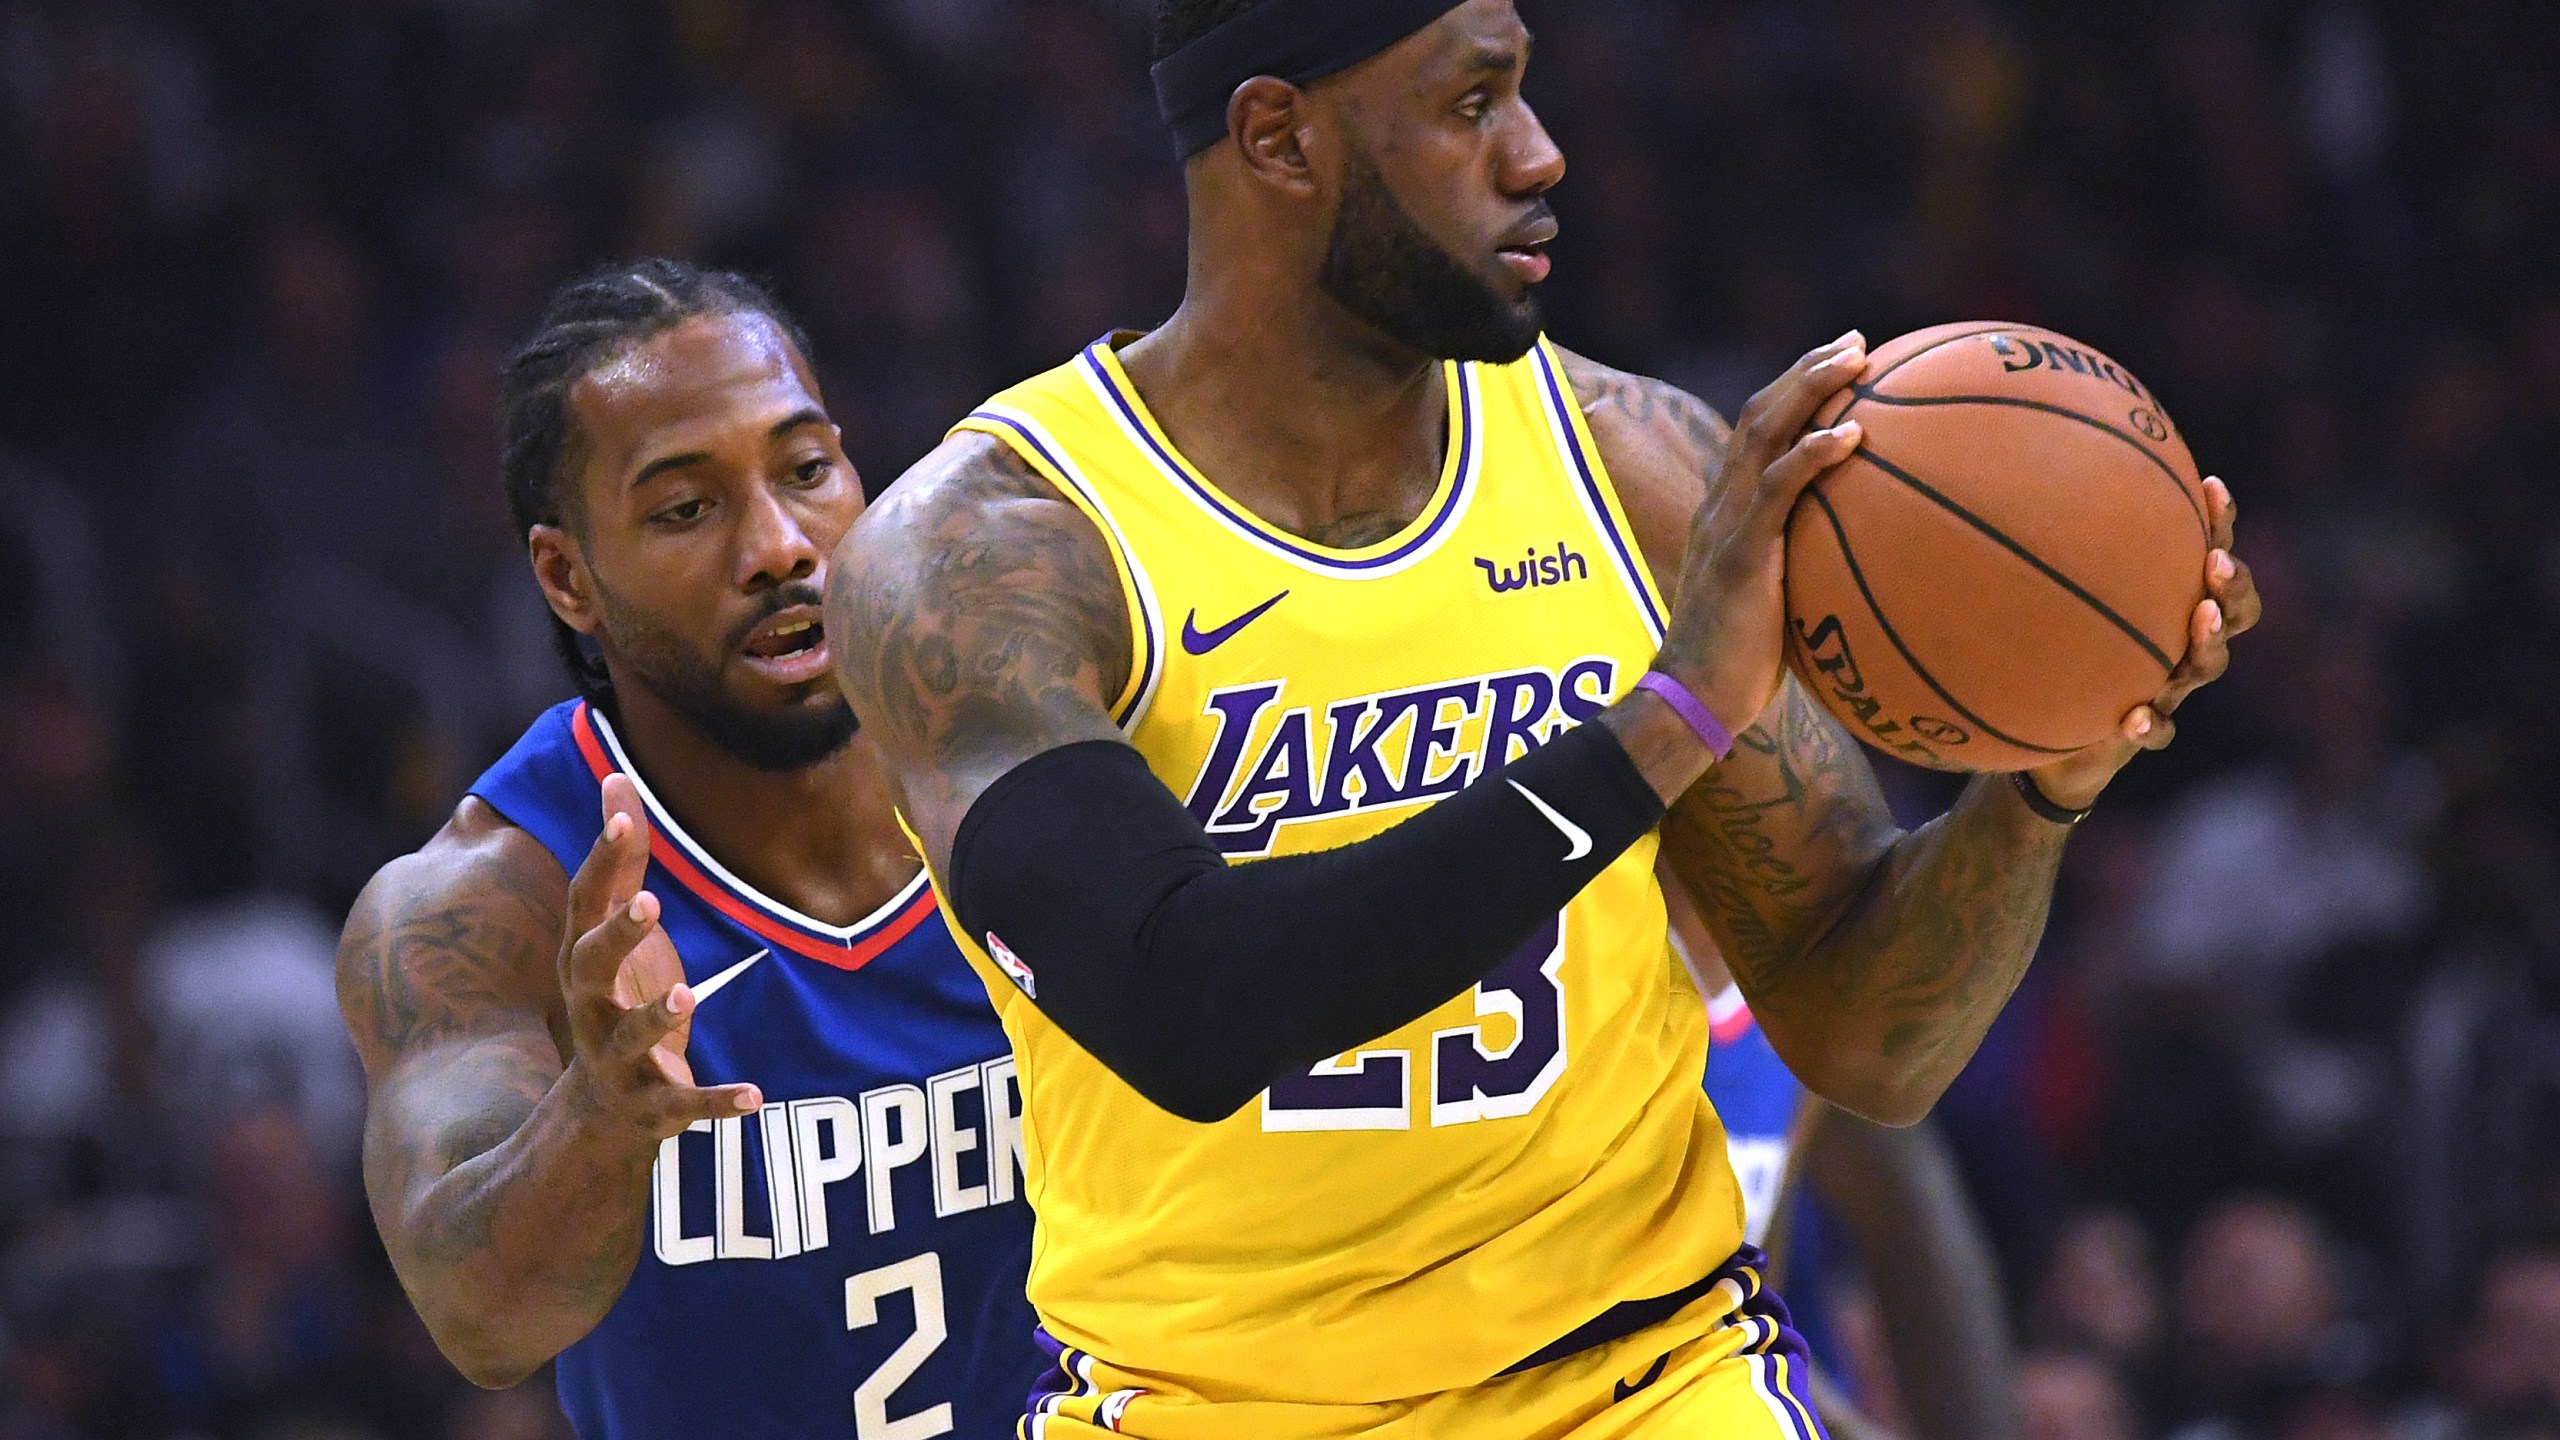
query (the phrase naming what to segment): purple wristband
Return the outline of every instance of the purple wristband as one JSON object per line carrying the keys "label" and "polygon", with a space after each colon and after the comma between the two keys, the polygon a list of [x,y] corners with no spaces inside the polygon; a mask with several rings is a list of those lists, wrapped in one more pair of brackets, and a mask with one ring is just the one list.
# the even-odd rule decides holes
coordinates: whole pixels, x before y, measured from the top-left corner
{"label": "purple wristband", "polygon": [[1734,737],[1697,696],[1677,680],[1659,671],[1649,671],[1637,683],[1637,689],[1651,692],[1666,703],[1698,736],[1718,763],[1728,758],[1735,747]]}

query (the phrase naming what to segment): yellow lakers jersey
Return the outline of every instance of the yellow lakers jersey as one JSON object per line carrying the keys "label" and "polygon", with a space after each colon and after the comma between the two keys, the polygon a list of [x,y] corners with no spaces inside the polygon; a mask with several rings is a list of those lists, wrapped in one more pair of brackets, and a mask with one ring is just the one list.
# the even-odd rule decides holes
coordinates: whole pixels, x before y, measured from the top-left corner
{"label": "yellow lakers jersey", "polygon": [[[1422,1020],[1282,1082],[1222,1124],[1191,1124],[1154,1107],[1047,1021],[966,934],[959,938],[995,1000],[1019,1061],[1028,1192],[1038,1217],[1030,1296],[1054,1338],[1168,1393],[1210,1401],[1384,1402],[1482,1383],[1619,1302],[1677,1291],[1716,1270],[1742,1243],[1742,1208],[1721,1129],[1701,1089],[1709,1021],[1673,951],[1648,836],[1476,989]],[[1092,519],[1120,566],[1132,635],[1132,679],[1115,715],[1155,773],[1234,861],[1344,846],[1374,834],[1603,709],[1631,688],[1657,652],[1663,611],[1552,349],[1508,366],[1450,365],[1450,439],[1437,493],[1404,533],[1359,551],[1329,550],[1263,524],[1186,461],[1151,417],[1107,341],[984,405],[959,427],[1001,438]]]}

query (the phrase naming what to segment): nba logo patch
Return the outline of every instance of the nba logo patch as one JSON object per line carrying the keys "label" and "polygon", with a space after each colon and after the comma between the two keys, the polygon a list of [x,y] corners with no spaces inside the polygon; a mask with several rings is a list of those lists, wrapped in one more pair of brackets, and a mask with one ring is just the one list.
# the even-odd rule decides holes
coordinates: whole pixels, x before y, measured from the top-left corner
{"label": "nba logo patch", "polygon": [[989,932],[986,937],[988,953],[995,962],[1028,998],[1036,999],[1036,978],[1032,969],[993,932]]}

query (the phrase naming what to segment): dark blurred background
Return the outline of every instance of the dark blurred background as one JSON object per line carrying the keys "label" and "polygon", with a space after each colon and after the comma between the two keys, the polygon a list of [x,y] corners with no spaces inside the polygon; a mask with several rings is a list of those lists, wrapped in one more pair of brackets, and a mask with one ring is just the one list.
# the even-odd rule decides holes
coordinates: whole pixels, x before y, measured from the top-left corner
{"label": "dark blurred background", "polygon": [[[470,777],[563,687],[495,478],[494,370],[550,285],[594,261],[670,252],[768,274],[812,324],[829,399],[871,484],[886,484],[975,400],[1115,326],[1156,322],[1179,297],[1184,207],[1144,85],[1147,0],[0,0],[0,1438],[552,1440],[548,1394],[472,1395],[440,1363],[381,1260],[357,1187],[361,1085],[333,1008],[330,959],[341,910],[376,864],[428,837]],[[1725,407],[1850,323],[1876,338],[1947,319],[2018,318],[2079,334],[2140,372],[2238,494],[2270,617],[2170,755],[2137,766],[2075,843],[2047,953],[1943,1114],[1998,1241],[2030,1361],[2024,1385],[2036,1440],[2432,1440],[2560,1436],[2560,479],[2560,23],[2548,0],[2043,4],[2024,0],[1527,0],[1542,43],[1531,92],[1571,158],[1552,329],[1577,349],[1681,381]],[[1894,1406],[1854,1275],[1838,1275],[1839,1365],[1887,1416]],[[1945,791],[1904,773],[1895,794],[1917,814]]]}

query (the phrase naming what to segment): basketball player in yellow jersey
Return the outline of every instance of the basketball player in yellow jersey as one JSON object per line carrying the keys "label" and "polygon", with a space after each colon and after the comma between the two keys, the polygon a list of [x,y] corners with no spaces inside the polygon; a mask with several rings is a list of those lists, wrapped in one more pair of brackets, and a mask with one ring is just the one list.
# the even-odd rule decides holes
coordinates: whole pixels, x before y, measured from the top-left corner
{"label": "basketball player in yellow jersey", "polygon": [[1968,1058],[2035,948],[2069,823],[2227,657],[2227,639],[2257,617],[2222,487],[2191,659],[2113,741],[2026,777],[1984,779],[1939,823],[1898,833],[1857,750],[1782,673],[1782,524],[1803,485],[1858,444],[1856,428],[1801,432],[1864,362],[1857,336],[1811,353],[1726,428],[1695,400],[1546,345],[1534,303],[1564,161],[1519,95],[1530,39],[1506,0],[1164,0],[1157,90],[1187,167],[1193,231],[1187,300],[1150,336],[1117,336],[981,408],[848,536],[828,614],[845,690],[882,752],[953,926],[997,1001],[1020,1064],[1028,1193],[1040,1222],[1030,1292],[1060,1363],[1022,1428],[1048,1440],[1116,1433],[1166,1440],[1664,1436],[1812,1440],[1800,1348],[1761,1282],[1716,1116],[1699,1094],[1708,1019],[1669,946],[1656,859],[1698,903],[1765,1030],[1795,1073],[1835,1104],[1892,1123],[1920,1117]]}

